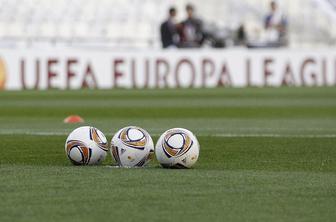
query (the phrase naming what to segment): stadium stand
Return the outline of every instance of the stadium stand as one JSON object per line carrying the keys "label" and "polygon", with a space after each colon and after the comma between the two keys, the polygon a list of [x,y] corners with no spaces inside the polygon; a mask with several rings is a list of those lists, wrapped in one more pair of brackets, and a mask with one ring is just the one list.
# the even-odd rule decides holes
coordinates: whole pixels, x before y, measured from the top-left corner
{"label": "stadium stand", "polygon": [[328,0],[331,5],[333,6],[333,10],[336,10],[336,0]]}
{"label": "stadium stand", "polygon": [[[59,0],[55,1],[47,0],[0,0],[0,39],[1,45],[12,45],[10,46],[37,44],[56,45],[89,45],[119,48],[160,48],[159,26],[164,19],[168,8],[175,4],[179,11],[178,18],[183,19],[185,15],[184,6],[189,2],[195,5],[199,16],[206,22],[208,27],[213,27],[223,32],[227,37],[242,24],[245,24],[249,39],[262,39],[263,29],[263,19],[268,9],[269,1],[251,0],[210,0],[205,4],[200,0],[84,0]],[[289,24],[289,37],[290,47],[330,46],[336,44],[336,0],[282,0],[280,6],[288,16]]]}

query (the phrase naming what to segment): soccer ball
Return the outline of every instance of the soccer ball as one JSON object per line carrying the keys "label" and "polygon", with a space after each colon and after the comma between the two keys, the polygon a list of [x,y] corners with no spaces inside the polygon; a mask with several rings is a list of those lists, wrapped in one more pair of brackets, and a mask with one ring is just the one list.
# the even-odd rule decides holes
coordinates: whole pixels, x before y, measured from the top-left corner
{"label": "soccer ball", "polygon": [[153,141],[148,132],[140,127],[133,126],[129,126],[119,130],[113,137],[111,141],[111,148],[110,150],[113,157],[117,164],[122,167],[141,167],[147,164],[151,160],[154,153],[154,146]]}
{"label": "soccer ball", "polygon": [[94,127],[87,126],[83,126],[76,129],[71,132],[68,137],[65,144],[65,151],[67,156],[71,162],[75,165],[97,165],[103,162],[107,154],[108,148],[107,140],[103,133]]}
{"label": "soccer ball", "polygon": [[165,168],[191,168],[196,162],[199,156],[200,145],[195,135],[190,131],[186,129],[180,128],[174,128],[168,130],[161,135],[156,145],[155,150],[156,157],[160,164]]}

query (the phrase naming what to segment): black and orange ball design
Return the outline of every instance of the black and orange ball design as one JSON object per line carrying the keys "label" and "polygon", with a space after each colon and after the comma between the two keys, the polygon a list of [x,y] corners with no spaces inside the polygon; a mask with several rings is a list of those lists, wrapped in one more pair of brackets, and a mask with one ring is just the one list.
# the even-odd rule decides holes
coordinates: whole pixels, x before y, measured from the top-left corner
{"label": "black and orange ball design", "polygon": [[[67,153],[68,157],[73,164],[76,165],[88,165],[90,161],[92,154],[92,150],[86,146],[83,142],[76,140],[71,140],[67,142],[67,147],[66,145],[67,150]],[[71,152],[74,150],[72,149],[76,149],[80,154],[81,158],[78,159],[80,160],[73,158],[75,157],[71,155]]]}
{"label": "black and orange ball design", "polygon": [[[167,156],[168,157],[178,157],[188,152],[188,151],[191,147],[193,145],[193,141],[192,140],[186,133],[181,130],[174,130],[167,132],[167,133],[164,138],[162,145],[163,150]],[[173,137],[177,137],[176,136],[180,138],[181,142],[181,143],[177,145],[172,143]]]}
{"label": "black and orange ball design", "polygon": [[104,139],[99,135],[98,130],[94,127],[90,127],[90,139],[96,143],[97,143],[98,146],[105,151],[108,151],[108,144],[106,139],[104,137]]}
{"label": "black and orange ball design", "polygon": [[[120,132],[120,133],[118,137],[122,142],[124,144],[127,146],[132,148],[144,150],[148,139],[145,132],[140,128],[136,127],[129,127],[124,129]],[[142,134],[136,137],[137,138],[132,138],[130,135],[130,131],[135,129]]]}

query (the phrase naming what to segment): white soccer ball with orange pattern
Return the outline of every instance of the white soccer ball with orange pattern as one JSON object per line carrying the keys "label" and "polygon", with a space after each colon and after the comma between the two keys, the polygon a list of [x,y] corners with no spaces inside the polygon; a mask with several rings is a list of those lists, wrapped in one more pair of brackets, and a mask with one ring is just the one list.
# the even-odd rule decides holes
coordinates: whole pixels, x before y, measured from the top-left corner
{"label": "white soccer ball with orange pattern", "polygon": [[67,138],[65,145],[65,151],[68,158],[74,165],[97,165],[102,163],[105,159],[107,154],[108,148],[107,140],[105,136],[101,131],[94,127],[87,126],[83,126],[76,129],[71,132]]}
{"label": "white soccer ball with orange pattern", "polygon": [[153,141],[151,137],[147,131],[139,127],[135,126],[129,126],[121,129],[114,135],[111,141],[111,148],[110,150],[113,157],[118,166],[125,167],[140,167],[144,166],[151,160],[154,153],[154,145]]}
{"label": "white soccer ball with orange pattern", "polygon": [[190,131],[186,129],[182,128],[174,128],[168,130],[161,135],[156,145],[155,150],[155,154],[158,161],[164,168],[191,168],[197,161],[199,156],[200,146],[198,141],[195,135]]}

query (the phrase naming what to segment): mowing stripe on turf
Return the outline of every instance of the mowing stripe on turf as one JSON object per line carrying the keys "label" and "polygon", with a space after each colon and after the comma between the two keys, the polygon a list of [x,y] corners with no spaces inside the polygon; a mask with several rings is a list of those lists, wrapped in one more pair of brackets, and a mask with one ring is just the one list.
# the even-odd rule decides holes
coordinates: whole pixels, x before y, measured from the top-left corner
{"label": "mowing stripe on turf", "polygon": [[[259,137],[280,138],[336,138],[336,134],[317,134],[319,135],[311,134],[269,134],[265,133],[255,134],[257,133],[249,134],[225,133],[213,133],[215,134],[207,133],[197,133],[197,136],[207,136],[228,138],[239,137],[243,138],[250,137]],[[11,131],[0,131],[0,135],[22,135],[43,136],[67,136],[69,132],[37,132]],[[154,133],[150,135],[154,136],[160,136],[160,134]]]}

